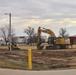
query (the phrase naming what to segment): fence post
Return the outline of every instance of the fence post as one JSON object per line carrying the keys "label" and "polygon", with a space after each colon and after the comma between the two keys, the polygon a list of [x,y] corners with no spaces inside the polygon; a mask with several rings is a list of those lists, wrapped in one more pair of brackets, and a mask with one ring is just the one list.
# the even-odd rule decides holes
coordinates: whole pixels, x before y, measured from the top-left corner
{"label": "fence post", "polygon": [[31,49],[28,49],[28,69],[30,69],[31,71],[32,67],[32,53]]}

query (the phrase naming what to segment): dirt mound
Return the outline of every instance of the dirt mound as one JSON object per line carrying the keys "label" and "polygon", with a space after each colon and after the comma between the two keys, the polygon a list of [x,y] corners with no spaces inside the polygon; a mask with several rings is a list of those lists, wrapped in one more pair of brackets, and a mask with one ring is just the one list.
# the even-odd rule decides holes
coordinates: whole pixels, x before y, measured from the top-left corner
{"label": "dirt mound", "polygon": [[[76,51],[75,50],[45,50],[45,51],[37,51],[37,52],[33,52],[33,63],[40,64],[43,65],[44,64],[44,65],[49,65],[51,69],[53,66],[54,68],[56,67],[56,68],[62,68],[62,67],[72,67],[73,66],[73,67],[76,66],[76,60],[74,60],[76,58]],[[75,62],[75,63],[74,62]],[[74,64],[73,63],[74,63]]]}
{"label": "dirt mound", "polygon": [[[41,51],[37,50],[33,50],[32,53],[32,57],[33,61],[32,59],[33,67],[35,69],[44,69],[59,68],[74,67],[75,69],[76,66],[76,50],[43,50]],[[28,51],[27,50],[25,51],[26,50],[21,51],[23,50],[20,51],[16,50],[18,51],[13,51],[9,52],[11,51],[6,51],[2,50],[1,52],[0,50],[0,58],[1,62],[6,62],[6,63],[3,63],[6,68],[6,64],[7,63],[9,65],[7,62],[8,62],[12,65],[13,64],[14,66],[14,64],[19,66],[17,67],[23,68],[24,67],[24,69],[28,68],[27,67],[25,68],[24,66],[27,66],[28,64]],[[2,67],[2,63],[1,64]]]}
{"label": "dirt mound", "polygon": [[76,51],[69,51],[67,50],[63,51],[65,50],[60,51],[62,50],[56,51],[58,50],[54,51],[56,50],[52,51],[54,50],[50,51],[52,50],[48,51],[42,51],[36,52],[32,55],[35,57],[48,57],[53,58],[51,57],[56,58],[65,58],[69,57],[76,56]]}

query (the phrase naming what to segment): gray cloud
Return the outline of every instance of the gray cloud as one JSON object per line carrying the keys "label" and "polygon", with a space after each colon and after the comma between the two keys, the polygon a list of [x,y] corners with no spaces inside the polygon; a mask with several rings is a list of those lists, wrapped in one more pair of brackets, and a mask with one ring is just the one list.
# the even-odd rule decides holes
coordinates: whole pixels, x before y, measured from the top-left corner
{"label": "gray cloud", "polygon": [[[12,14],[12,23],[17,30],[18,30],[18,26],[19,24],[19,27],[21,24],[21,27],[20,27],[19,28],[23,29],[23,28],[28,26],[28,25],[32,26],[31,25],[37,28],[39,26],[41,25],[39,24],[43,25],[48,28],[49,25],[49,27],[54,29],[55,27],[55,26],[59,25],[61,27],[67,27],[71,26],[72,23],[74,27],[76,23],[70,22],[69,21],[75,21],[76,19],[76,0],[0,0],[0,21],[1,19],[0,24],[1,25],[5,23],[7,23],[6,20],[7,17],[3,14],[9,12],[13,13]],[[49,22],[45,21],[49,19],[50,19],[51,19]],[[68,21],[69,22],[65,22],[68,20],[65,19],[71,19],[69,20]],[[50,22],[51,20],[53,21],[51,22]],[[65,21],[63,20],[67,20]],[[33,20],[35,21],[32,21]],[[43,22],[45,23],[42,23]],[[65,25],[67,26],[64,26]]]}
{"label": "gray cloud", "polygon": [[1,13],[6,12],[10,12],[16,16],[16,15],[21,16],[29,17],[30,15],[30,17],[33,16],[40,16],[42,18],[53,18],[60,17],[63,18],[61,17],[66,18],[71,18],[69,17],[73,18],[74,17],[75,18],[76,17],[75,12],[76,14],[76,8],[75,10],[76,6],[76,1],[74,0],[67,0],[69,1],[63,0],[65,1],[57,0],[1,0],[0,3],[0,10],[3,10],[1,11],[0,12]]}

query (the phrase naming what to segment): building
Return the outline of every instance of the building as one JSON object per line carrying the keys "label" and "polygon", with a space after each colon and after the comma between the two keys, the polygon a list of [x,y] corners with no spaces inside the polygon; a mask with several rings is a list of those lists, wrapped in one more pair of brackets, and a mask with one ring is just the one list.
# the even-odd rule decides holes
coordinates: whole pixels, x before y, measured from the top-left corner
{"label": "building", "polygon": [[13,38],[13,42],[15,42],[19,44],[22,44],[27,42],[28,36],[18,36]]}
{"label": "building", "polygon": [[[12,42],[14,42],[18,44],[22,44],[20,45],[24,44],[28,44],[29,40],[27,39],[30,37],[26,36],[17,36],[12,38]],[[6,44],[3,38],[1,38],[0,41],[0,45],[4,44],[5,45]],[[37,38],[35,38],[31,40],[33,40],[33,43],[37,43],[36,39],[37,41]],[[40,37],[45,40],[48,38],[45,36]]]}
{"label": "building", "polygon": [[76,36],[70,36],[68,37],[70,40],[71,44],[76,44]]}

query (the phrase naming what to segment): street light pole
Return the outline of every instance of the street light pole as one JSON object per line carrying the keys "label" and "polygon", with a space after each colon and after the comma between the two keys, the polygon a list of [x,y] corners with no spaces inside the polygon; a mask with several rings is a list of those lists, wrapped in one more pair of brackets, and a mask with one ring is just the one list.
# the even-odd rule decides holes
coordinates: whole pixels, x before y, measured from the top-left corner
{"label": "street light pole", "polygon": [[9,15],[9,38],[10,50],[11,52],[11,13],[5,13],[5,15]]}
{"label": "street light pole", "polygon": [[9,13],[9,36],[10,48],[10,52],[11,50],[11,13]]}

